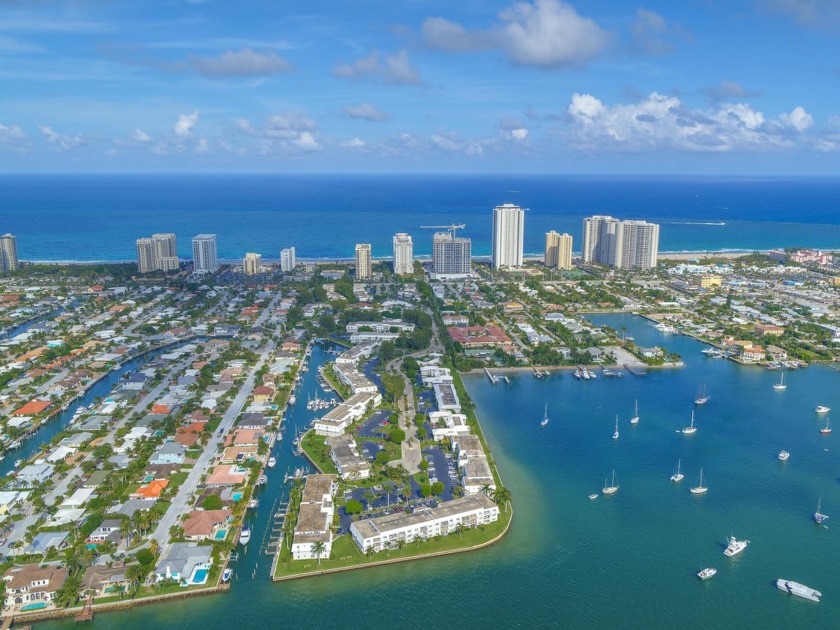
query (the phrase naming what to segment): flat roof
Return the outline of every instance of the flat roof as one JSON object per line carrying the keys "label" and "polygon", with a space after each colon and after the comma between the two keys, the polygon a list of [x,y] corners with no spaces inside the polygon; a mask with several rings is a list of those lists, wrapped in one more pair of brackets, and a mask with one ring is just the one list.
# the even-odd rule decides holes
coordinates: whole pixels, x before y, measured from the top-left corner
{"label": "flat roof", "polygon": [[450,517],[479,509],[490,509],[496,504],[482,493],[452,500],[441,504],[435,508],[419,510],[412,513],[404,512],[395,513],[376,518],[357,521],[353,522],[353,527],[365,538],[382,535],[394,530],[430,522],[438,519]]}

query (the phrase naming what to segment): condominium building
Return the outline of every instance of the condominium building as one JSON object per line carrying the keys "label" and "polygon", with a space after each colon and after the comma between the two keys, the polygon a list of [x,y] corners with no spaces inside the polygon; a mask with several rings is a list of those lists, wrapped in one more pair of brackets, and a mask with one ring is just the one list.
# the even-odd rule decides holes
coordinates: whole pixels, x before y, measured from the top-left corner
{"label": "condominium building", "polygon": [[243,272],[247,275],[254,275],[258,273],[262,262],[262,258],[260,254],[256,253],[246,253],[243,262]]}
{"label": "condominium building", "polygon": [[403,233],[396,233],[393,238],[393,267],[395,275],[408,275],[413,273],[413,245],[412,238],[409,234]]}
{"label": "condominium building", "polygon": [[512,204],[504,204],[495,208],[493,212],[492,241],[492,265],[494,269],[507,268],[517,268],[522,266],[523,258],[524,230],[524,209]]}
{"label": "condominium building", "polygon": [[195,272],[206,272],[211,273],[216,271],[219,266],[217,254],[217,242],[215,234],[200,234],[192,238],[193,262]]}
{"label": "condominium building", "polygon": [[137,261],[138,273],[143,274],[152,272],[156,269],[155,264],[154,247],[151,238],[141,238],[136,240]]}
{"label": "condominium building", "polygon": [[282,249],[280,253],[280,262],[281,272],[285,273],[293,271],[296,266],[296,252],[295,247],[289,247],[291,248]]}
{"label": "condominium building", "polygon": [[436,279],[440,278],[469,276],[471,272],[471,242],[470,238],[456,237],[450,232],[437,232],[433,238],[433,254],[432,277]]}
{"label": "condominium building", "polygon": [[560,234],[553,230],[545,234],[545,244],[544,263],[546,267],[561,269],[571,269],[572,247],[572,236],[566,233]]}
{"label": "condominium building", "polygon": [[0,272],[16,271],[18,267],[18,260],[16,244],[16,237],[9,233],[0,236]]}
{"label": "condominium building", "polygon": [[659,234],[659,225],[641,221],[630,220],[624,221],[608,216],[593,216],[583,220],[583,236],[582,259],[584,263],[593,262],[624,269],[652,269],[657,265]]}
{"label": "condominium building", "polygon": [[355,245],[355,274],[356,280],[372,278],[371,244],[360,243]]}
{"label": "condominium building", "polygon": [[333,536],[331,528],[334,512],[334,506],[333,497],[337,490],[336,475],[319,475],[312,474],[307,476],[303,489],[291,547],[292,556],[294,560],[304,560],[330,557]]}

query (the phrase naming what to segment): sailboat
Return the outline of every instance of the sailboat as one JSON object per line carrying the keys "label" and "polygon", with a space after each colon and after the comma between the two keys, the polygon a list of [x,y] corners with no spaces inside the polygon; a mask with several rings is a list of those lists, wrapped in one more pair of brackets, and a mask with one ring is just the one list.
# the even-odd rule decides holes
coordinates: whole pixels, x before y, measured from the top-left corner
{"label": "sailboat", "polygon": [[678,465],[676,473],[673,475],[671,477],[672,482],[677,483],[681,482],[684,478],[684,474],[681,473],[681,460],[678,460]]}
{"label": "sailboat", "polygon": [[541,426],[545,426],[549,423],[549,419],[547,413],[547,402],[545,406],[544,417],[540,424]]}
{"label": "sailboat", "polygon": [[784,390],[788,387],[787,386],[784,381],[784,372],[781,372],[780,382],[773,385],[774,390]]}
{"label": "sailboat", "polygon": [[820,433],[824,434],[828,434],[831,433],[832,429],[830,427],[829,422],[829,418],[827,418],[825,427],[820,429]]}
{"label": "sailboat", "polygon": [[613,439],[616,440],[619,438],[618,419],[618,414],[616,417],[615,430],[613,435]]}
{"label": "sailboat", "polygon": [[695,405],[702,405],[706,403],[710,398],[705,384],[703,384],[698,387],[697,395],[694,400]]}
{"label": "sailboat", "polygon": [[689,426],[682,428],[681,432],[684,434],[691,434],[696,433],[697,429],[694,424],[694,411],[692,410],[691,418],[691,422]]}
{"label": "sailboat", "polygon": [[821,497],[818,501],[818,505],[816,510],[813,516],[814,521],[818,524],[822,523],[830,517],[821,513]]}
{"label": "sailboat", "polygon": [[602,494],[608,495],[616,493],[619,489],[619,485],[617,485],[615,471],[613,470],[612,474],[612,478],[611,485],[607,485],[607,480],[605,477],[605,483],[602,489]]}
{"label": "sailboat", "polygon": [[705,494],[708,489],[704,484],[703,479],[703,471],[701,467],[699,483],[698,485],[690,488],[690,492],[693,494]]}
{"label": "sailboat", "polygon": [[635,408],[634,415],[631,417],[630,422],[632,424],[636,424],[639,422],[640,416],[639,418],[638,405],[638,400],[636,400],[635,404]]}

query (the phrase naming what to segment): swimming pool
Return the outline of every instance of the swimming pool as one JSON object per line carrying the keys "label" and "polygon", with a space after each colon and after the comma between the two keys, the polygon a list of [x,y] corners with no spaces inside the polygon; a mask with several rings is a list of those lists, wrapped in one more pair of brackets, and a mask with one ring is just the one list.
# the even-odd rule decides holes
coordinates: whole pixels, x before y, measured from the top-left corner
{"label": "swimming pool", "polygon": [[37,603],[32,603],[24,605],[20,610],[22,611],[20,612],[39,610],[46,608],[48,604],[43,602],[35,602]]}
{"label": "swimming pool", "polygon": [[209,572],[209,569],[200,568],[202,569],[196,569],[191,580],[191,584],[202,584],[206,583]]}
{"label": "swimming pool", "polygon": [[217,540],[223,540],[226,536],[228,531],[224,529],[220,529],[222,530],[217,531],[214,537]]}
{"label": "swimming pool", "polygon": [[235,492],[237,493],[233,493],[232,496],[233,501],[239,501],[242,497],[242,493],[240,492]]}

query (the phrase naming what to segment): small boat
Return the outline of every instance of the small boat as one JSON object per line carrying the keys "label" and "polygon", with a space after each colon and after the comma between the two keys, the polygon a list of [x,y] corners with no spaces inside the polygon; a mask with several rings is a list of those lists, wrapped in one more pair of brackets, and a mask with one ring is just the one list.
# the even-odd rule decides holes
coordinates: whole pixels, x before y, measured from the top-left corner
{"label": "small boat", "polygon": [[250,499],[247,505],[248,509],[255,509],[258,507],[259,503],[258,499]]}
{"label": "small boat", "polygon": [[691,420],[690,425],[682,428],[681,433],[686,434],[694,434],[697,430],[694,423],[694,412],[692,409]]}
{"label": "small boat", "polygon": [[781,450],[778,455],[778,459],[781,461],[786,461],[790,458],[790,453],[785,450]]}
{"label": "small boat", "polygon": [[821,405],[817,405],[815,409],[815,412],[820,414],[829,412],[830,411],[830,407]]}
{"label": "small boat", "polygon": [[633,417],[631,417],[630,422],[632,424],[636,424],[639,422],[640,416],[639,418],[638,405],[638,400],[636,400],[635,404],[635,408]]}
{"label": "small boat", "polygon": [[17,459],[14,464],[15,469],[16,468],[18,468],[22,465],[23,461],[22,459]]}
{"label": "small boat", "polygon": [[225,569],[222,574],[221,579],[222,583],[227,583],[230,579],[232,575],[232,570],[229,568],[225,568]]}
{"label": "small boat", "polygon": [[547,413],[547,404],[546,402],[544,413],[544,417],[540,423],[541,426],[545,426],[549,423],[549,419]]}
{"label": "small boat", "polygon": [[272,456],[268,459],[267,463],[267,467],[270,468],[274,468],[276,464],[276,458]]}
{"label": "small boat", "polygon": [[694,400],[694,405],[702,405],[708,402],[710,398],[705,384],[701,384],[698,389],[697,395]]}
{"label": "small boat", "polygon": [[714,576],[717,572],[716,568],[710,567],[706,568],[702,568],[697,574],[697,575],[701,580],[705,580],[710,578]]}
{"label": "small boat", "polygon": [[589,499],[592,500],[597,499],[599,495],[596,493],[589,495]]}
{"label": "small boat", "polygon": [[616,480],[615,472],[613,469],[612,476],[612,480],[611,485],[607,485],[607,480],[605,477],[605,483],[602,489],[602,494],[608,495],[615,494],[619,489],[619,485],[617,485]]}
{"label": "small boat", "polygon": [[739,541],[733,536],[731,536],[728,541],[728,545],[724,551],[724,555],[731,557],[741,552],[746,548],[749,543],[749,540]]}
{"label": "small boat", "polygon": [[708,356],[719,354],[719,350],[716,348],[707,348],[700,351],[704,354]]}
{"label": "small boat", "polygon": [[690,492],[697,495],[701,494],[705,494],[708,490],[707,486],[704,485],[703,475],[703,471],[701,467],[700,473],[700,477],[698,485],[690,488]]}
{"label": "small boat", "polygon": [[776,583],[778,589],[788,593],[789,594],[804,598],[816,602],[820,602],[819,597],[822,596],[821,592],[815,590],[800,583],[795,582],[783,579],[778,579]]}
{"label": "small boat", "polygon": [[247,545],[250,540],[251,535],[251,531],[247,525],[243,525],[242,529],[240,533],[238,542],[242,545]]}
{"label": "small boat", "polygon": [[671,477],[672,482],[677,483],[681,482],[684,478],[684,474],[681,471],[681,460],[678,460],[678,465],[676,473],[673,475]]}
{"label": "small boat", "polygon": [[616,441],[619,437],[618,420],[618,414],[616,417],[615,429],[612,438]]}
{"label": "small boat", "polygon": [[261,473],[258,478],[256,482],[257,485],[263,485],[268,481],[267,476],[263,473]]}
{"label": "small boat", "polygon": [[784,372],[782,372],[781,375],[780,382],[773,385],[773,389],[776,390],[784,390],[788,387],[787,386],[784,382]]}
{"label": "small boat", "polygon": [[828,520],[829,516],[821,513],[821,497],[818,501],[818,505],[816,510],[813,516],[814,521],[818,524],[822,524],[824,521]]}
{"label": "small boat", "polygon": [[829,419],[827,417],[825,427],[821,428],[820,431],[821,434],[830,434],[832,430],[829,423]]}

